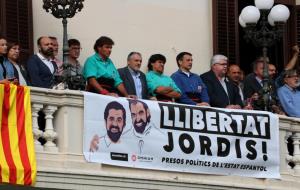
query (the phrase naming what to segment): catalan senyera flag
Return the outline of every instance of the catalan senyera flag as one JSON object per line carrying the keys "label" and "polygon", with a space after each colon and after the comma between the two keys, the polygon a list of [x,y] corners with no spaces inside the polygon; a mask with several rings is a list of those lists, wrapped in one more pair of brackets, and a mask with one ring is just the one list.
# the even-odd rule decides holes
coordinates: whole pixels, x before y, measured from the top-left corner
{"label": "catalan senyera flag", "polygon": [[30,100],[30,88],[23,86],[18,86],[10,84],[0,84],[0,183],[7,183],[23,185],[34,185],[36,178],[36,162],[32,129],[31,105]]}

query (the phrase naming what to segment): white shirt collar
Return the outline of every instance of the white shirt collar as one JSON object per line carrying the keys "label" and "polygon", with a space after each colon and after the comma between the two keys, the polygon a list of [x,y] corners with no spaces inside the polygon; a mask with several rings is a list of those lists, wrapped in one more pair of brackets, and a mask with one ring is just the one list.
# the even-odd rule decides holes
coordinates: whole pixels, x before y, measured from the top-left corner
{"label": "white shirt collar", "polygon": [[261,80],[260,78],[256,76],[255,78],[261,86],[263,86],[262,82],[262,78]]}
{"label": "white shirt collar", "polygon": [[128,66],[128,68],[131,74],[137,77],[141,76],[140,75],[140,73],[136,71],[135,71]]}
{"label": "white shirt collar", "polygon": [[106,147],[109,147],[112,142],[111,141],[107,134],[104,136],[104,140]]}
{"label": "white shirt collar", "polygon": [[37,53],[37,56],[43,61],[51,61],[51,59],[48,59],[44,57],[41,53]]}
{"label": "white shirt collar", "polygon": [[183,73],[189,77],[190,77],[191,73],[189,72],[188,72],[181,70]]}
{"label": "white shirt collar", "polygon": [[45,58],[42,54],[38,53],[37,54],[37,55],[41,60],[49,69],[52,74],[54,74],[55,70],[51,59],[49,59]]}

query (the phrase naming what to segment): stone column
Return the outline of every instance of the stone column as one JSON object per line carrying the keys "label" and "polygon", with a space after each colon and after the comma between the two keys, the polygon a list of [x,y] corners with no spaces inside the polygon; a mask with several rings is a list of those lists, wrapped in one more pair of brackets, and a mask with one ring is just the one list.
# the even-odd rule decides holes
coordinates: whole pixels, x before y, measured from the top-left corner
{"label": "stone column", "polygon": [[56,144],[54,143],[54,139],[55,141],[57,137],[57,133],[54,131],[53,120],[53,115],[56,110],[57,110],[57,106],[55,106],[47,105],[43,110],[45,114],[46,124],[45,128],[45,132],[43,134],[44,139],[45,137],[46,142],[44,146],[44,151],[53,152],[58,152],[58,148]]}
{"label": "stone column", "polygon": [[38,124],[38,113],[43,107],[43,105],[42,104],[32,103],[32,127],[33,131],[34,139],[35,150],[38,152],[42,152],[44,150],[42,145],[41,144],[38,140],[43,135],[43,131],[40,130]]}
{"label": "stone column", "polygon": [[294,170],[294,174],[298,176],[300,176],[300,145],[299,147],[300,143],[300,132],[296,132],[292,137],[294,148],[294,150],[293,159],[292,159],[295,165]]}

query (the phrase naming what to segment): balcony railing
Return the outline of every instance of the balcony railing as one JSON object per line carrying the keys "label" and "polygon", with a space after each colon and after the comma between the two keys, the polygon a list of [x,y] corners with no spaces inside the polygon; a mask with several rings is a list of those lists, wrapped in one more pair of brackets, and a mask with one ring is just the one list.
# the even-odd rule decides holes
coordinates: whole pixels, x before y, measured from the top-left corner
{"label": "balcony railing", "polygon": [[[228,176],[204,175],[146,170],[115,167],[92,163],[87,163],[84,159],[82,151],[83,137],[83,95],[80,91],[64,90],[53,90],[31,87],[32,116],[35,145],[37,157],[38,170],[37,185],[39,187],[63,188],[67,187],[75,189],[93,189],[94,186],[111,188],[120,185],[123,189],[137,187],[140,189],[162,189],[175,187],[179,187],[187,189],[209,187],[215,190],[217,186],[226,189],[237,188],[241,189],[245,188],[264,189],[296,189],[300,187],[300,119],[280,116],[280,162],[281,180],[269,180]],[[45,116],[45,128],[41,129],[38,123],[39,112],[43,112]],[[287,146],[289,138],[294,150],[289,153]]]}

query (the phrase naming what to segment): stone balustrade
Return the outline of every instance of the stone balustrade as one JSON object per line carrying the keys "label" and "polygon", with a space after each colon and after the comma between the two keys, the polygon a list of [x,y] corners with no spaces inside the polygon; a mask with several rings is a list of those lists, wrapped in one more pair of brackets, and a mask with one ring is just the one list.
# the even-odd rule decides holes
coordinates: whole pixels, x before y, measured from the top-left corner
{"label": "stone balustrade", "polygon": [[[300,176],[300,123],[300,119],[298,118],[294,118],[282,116],[280,116],[280,138],[279,136],[280,142],[280,165],[281,173],[285,174],[286,173],[293,175]],[[289,154],[287,149],[288,139],[290,139],[291,147],[292,145],[293,152]],[[288,163],[294,164],[295,165],[292,169],[291,167]]]}
{"label": "stone balustrade", "polygon": [[[65,181],[60,183],[58,178],[53,181],[53,183],[49,182],[50,176],[54,173],[67,176],[72,175],[84,175],[87,180],[96,176],[103,178],[113,178],[128,179],[126,187],[131,187],[129,181],[133,179],[142,183],[143,179],[147,179],[157,185],[154,181],[164,181],[167,188],[167,183],[174,183],[187,184],[184,188],[195,187],[190,184],[197,184],[197,188],[206,183],[205,187],[226,186],[230,189],[232,187],[262,189],[280,189],[280,187],[290,187],[286,189],[296,189],[300,187],[300,119],[280,116],[280,169],[282,178],[281,181],[274,180],[250,179],[233,176],[218,176],[218,180],[212,175],[202,175],[200,180],[197,174],[168,173],[160,171],[153,171],[137,169],[122,168],[92,163],[87,163],[84,159],[82,152],[83,136],[83,108],[84,106],[83,95],[80,91],[64,90],[54,90],[37,88],[31,87],[32,121],[38,167],[38,174],[37,187],[48,187],[50,183],[56,188],[66,188]],[[44,126],[39,126],[40,122],[38,120],[39,115],[43,117],[45,122]],[[289,140],[294,151],[289,154],[287,146]],[[92,190],[96,182],[91,180],[89,184]],[[73,184],[80,183],[72,178]],[[81,189],[76,184],[73,189]],[[95,186],[102,187],[103,184],[99,184]],[[158,184],[154,189],[160,189]],[[134,187],[135,182],[131,181]],[[88,185],[84,188],[89,189]]]}

